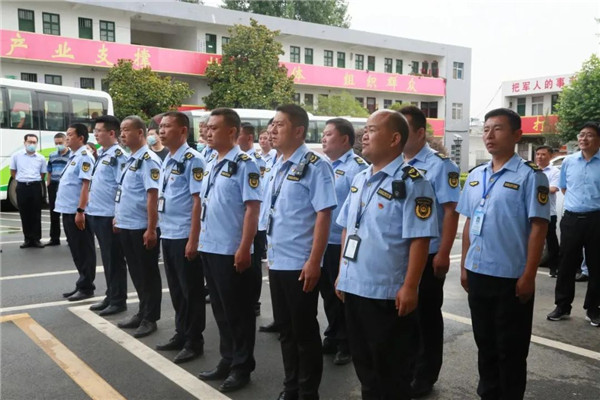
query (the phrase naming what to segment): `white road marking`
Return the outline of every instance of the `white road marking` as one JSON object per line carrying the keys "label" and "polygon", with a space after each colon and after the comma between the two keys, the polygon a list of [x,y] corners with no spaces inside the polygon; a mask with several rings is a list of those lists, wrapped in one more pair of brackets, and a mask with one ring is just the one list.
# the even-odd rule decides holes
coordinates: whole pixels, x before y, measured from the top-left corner
{"label": "white road marking", "polygon": [[185,370],[172,362],[141,342],[90,310],[85,306],[68,308],[70,311],[124,348],[143,362],[189,393],[195,398],[200,399],[230,399]]}
{"label": "white road marking", "polygon": [[[77,274],[78,272],[75,268],[70,270],[66,270],[49,272],[29,274],[16,275],[12,275],[0,277],[0,281],[8,280],[36,278],[41,277],[62,275],[71,274]],[[103,265],[97,265],[96,268],[96,273],[104,273]],[[158,262],[159,266],[160,265],[164,264],[163,260]]]}
{"label": "white road marking", "polygon": [[[0,221],[4,221],[17,222],[21,223],[21,220],[19,219],[15,219],[3,217],[0,217]],[[42,222],[40,223],[49,225],[50,224],[49,220],[48,222],[43,220],[40,221]]]}
{"label": "white road marking", "polygon": [[[0,245],[5,244],[19,244],[23,243],[23,240],[18,240],[16,241],[0,241]],[[41,238],[41,242],[49,241],[51,239],[48,237],[43,237],[45,238]],[[61,242],[62,241],[66,241],[66,237],[60,237]]]}

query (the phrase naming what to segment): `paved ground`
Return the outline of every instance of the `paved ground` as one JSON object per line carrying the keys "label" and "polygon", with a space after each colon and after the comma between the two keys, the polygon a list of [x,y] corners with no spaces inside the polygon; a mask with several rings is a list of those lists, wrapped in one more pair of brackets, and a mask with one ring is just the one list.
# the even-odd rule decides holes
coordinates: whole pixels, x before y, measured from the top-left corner
{"label": "paved ground", "polygon": [[[0,277],[0,399],[83,399],[87,398],[112,399],[212,399],[227,398],[195,377],[199,371],[212,368],[219,361],[217,332],[211,310],[207,310],[206,346],[204,356],[180,368],[171,362],[174,352],[155,352],[154,345],[169,338],[173,334],[174,315],[163,275],[163,313],[157,333],[138,341],[116,327],[116,322],[125,316],[129,316],[137,306],[136,293],[130,293],[129,310],[125,315],[103,319],[87,309],[91,301],[74,304],[64,301],[61,296],[62,292],[73,287],[76,275],[66,243],[59,247],[20,250],[22,238],[18,213],[0,213],[1,272]],[[547,321],[544,316],[553,308],[554,281],[542,269],[538,275],[533,336],[529,359],[528,399],[575,399],[600,400],[600,329],[591,327],[584,319],[582,307],[585,284],[577,283],[577,295],[571,320],[556,323]],[[445,358],[440,380],[429,399],[477,399],[475,392],[477,380],[476,350],[471,330],[466,295],[460,286],[458,276],[460,241],[456,241],[453,253],[453,263],[445,287]],[[275,399],[281,389],[283,373],[280,351],[276,335],[257,333],[256,356],[258,364],[250,385],[244,390],[228,395],[233,399]],[[327,355],[320,392],[323,399],[360,399],[359,385],[352,366],[333,366],[331,357]],[[264,281],[262,314],[256,322],[260,325],[269,323],[272,315],[267,280]],[[99,264],[96,283],[98,300],[105,290],[104,276]],[[43,224],[44,236],[49,232],[49,218],[44,210]],[[327,326],[321,309],[319,317],[322,331]],[[131,281],[128,290],[133,291]]]}

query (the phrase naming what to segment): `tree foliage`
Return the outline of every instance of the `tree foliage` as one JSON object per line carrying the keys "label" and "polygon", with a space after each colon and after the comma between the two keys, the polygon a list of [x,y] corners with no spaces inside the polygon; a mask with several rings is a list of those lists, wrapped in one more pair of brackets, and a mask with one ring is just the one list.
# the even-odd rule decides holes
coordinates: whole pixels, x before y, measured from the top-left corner
{"label": "tree foliage", "polygon": [[582,125],[588,121],[600,121],[600,60],[596,55],[592,55],[589,60],[584,62],[582,68],[576,75],[576,79],[571,82],[568,86],[565,86],[559,96],[557,107],[558,122],[557,127],[564,141],[575,140],[578,133]]}
{"label": "tree foliage", "polygon": [[116,117],[120,119],[130,115],[137,115],[147,121],[153,116],[162,112],[179,107],[185,99],[191,96],[193,92],[187,83],[174,80],[170,77],[162,77],[148,67],[135,70],[131,60],[122,59],[109,70],[107,77],[108,91],[112,98]]}
{"label": "tree foliage", "polygon": [[231,37],[229,43],[223,46],[222,62],[209,65],[206,70],[207,83],[212,92],[203,99],[209,109],[220,107],[272,109],[278,105],[291,102],[294,94],[293,77],[287,77],[287,68],[279,64],[279,55],[284,54],[282,44],[275,39],[280,31],[273,31],[251,19],[251,26],[236,25],[229,30]]}
{"label": "tree foliage", "polygon": [[307,110],[315,115],[330,116],[368,117],[369,113],[368,110],[361,106],[349,92],[345,91],[341,93],[327,96],[318,95],[318,106],[312,108],[308,107]]}
{"label": "tree foliage", "polygon": [[349,27],[350,19],[347,15],[347,9],[348,5],[345,0],[322,0],[318,1],[298,0],[274,0],[270,1],[254,0],[224,0],[223,8],[260,14],[297,20],[347,28]]}
{"label": "tree foliage", "polygon": [[[413,105],[411,103],[403,102],[400,103],[396,102],[390,106],[391,111],[392,110],[399,111],[404,107]],[[434,130],[430,123],[426,121],[426,130],[428,141],[428,143],[432,144],[432,142],[429,138],[433,138]],[[443,144],[440,144],[440,148],[437,148],[433,146],[431,147],[435,150],[445,154],[447,154],[447,149],[446,151],[442,151],[439,149],[443,148],[444,150]]]}

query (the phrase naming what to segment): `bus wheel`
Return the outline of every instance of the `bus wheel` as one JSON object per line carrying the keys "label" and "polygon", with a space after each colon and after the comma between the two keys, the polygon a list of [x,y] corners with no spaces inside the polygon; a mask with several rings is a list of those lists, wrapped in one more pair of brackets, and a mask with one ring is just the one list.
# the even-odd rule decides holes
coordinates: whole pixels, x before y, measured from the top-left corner
{"label": "bus wheel", "polygon": [[8,185],[7,194],[8,201],[13,208],[14,210],[18,210],[17,196],[16,189],[17,183],[16,179],[11,179]]}

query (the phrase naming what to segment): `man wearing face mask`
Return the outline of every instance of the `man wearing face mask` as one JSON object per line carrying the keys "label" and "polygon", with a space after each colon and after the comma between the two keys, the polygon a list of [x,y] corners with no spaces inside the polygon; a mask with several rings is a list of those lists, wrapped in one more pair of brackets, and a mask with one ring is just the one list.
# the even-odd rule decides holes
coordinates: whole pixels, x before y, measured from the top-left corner
{"label": "man wearing face mask", "polygon": [[69,148],[65,145],[66,135],[63,133],[57,133],[54,137],[54,142],[57,150],[49,155],[49,160],[47,166],[48,173],[47,177],[47,181],[50,215],[50,241],[45,244],[45,246],[56,246],[60,245],[60,214],[55,212],[54,209],[59,183],[61,175],[69,160],[71,153]]}
{"label": "man wearing face mask", "polygon": [[156,129],[149,129],[147,135],[147,143],[151,150],[163,161],[169,153],[169,149],[162,145],[161,141],[158,138],[158,134]]}
{"label": "man wearing face mask", "polygon": [[26,248],[30,247],[41,248],[45,247],[40,243],[41,233],[41,221],[42,189],[41,184],[47,171],[46,164],[44,157],[36,152],[38,144],[38,139],[36,135],[30,134],[26,134],[24,140],[25,152],[19,151],[12,155],[10,163],[10,169],[11,177],[17,181],[17,199],[24,237],[24,242],[19,248]]}

